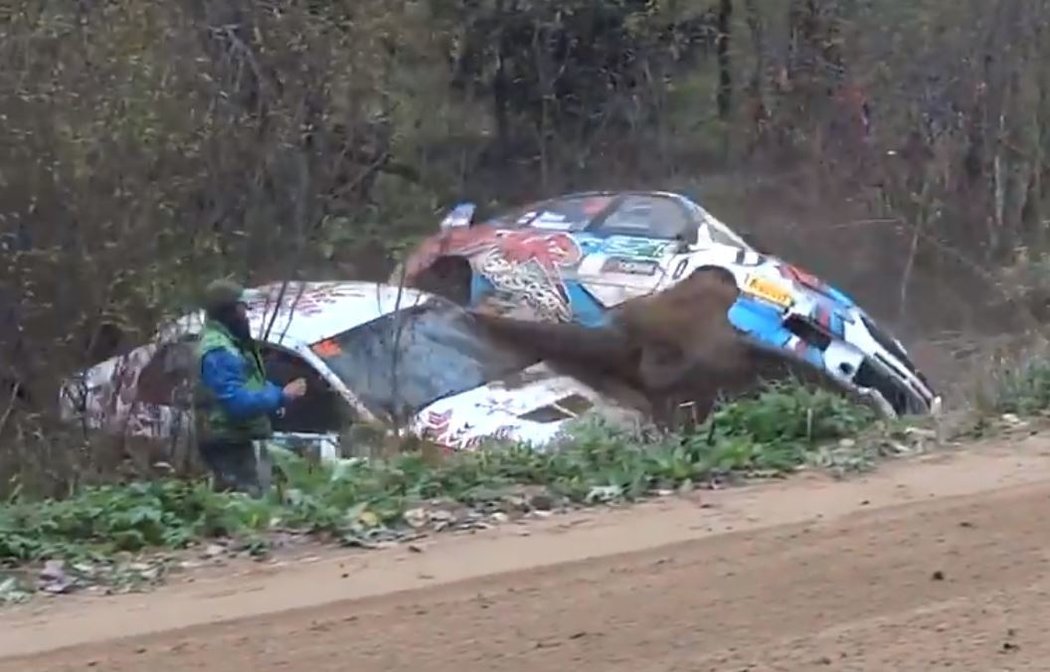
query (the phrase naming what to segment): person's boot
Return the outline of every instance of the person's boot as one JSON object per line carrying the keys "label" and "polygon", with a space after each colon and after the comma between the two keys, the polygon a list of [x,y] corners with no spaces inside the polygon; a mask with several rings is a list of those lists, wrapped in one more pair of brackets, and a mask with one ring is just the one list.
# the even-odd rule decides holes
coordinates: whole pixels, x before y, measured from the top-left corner
{"label": "person's boot", "polygon": [[200,445],[200,452],[213,476],[213,489],[218,492],[240,491],[257,497],[260,491],[256,455],[254,444],[250,441],[241,443],[209,443]]}

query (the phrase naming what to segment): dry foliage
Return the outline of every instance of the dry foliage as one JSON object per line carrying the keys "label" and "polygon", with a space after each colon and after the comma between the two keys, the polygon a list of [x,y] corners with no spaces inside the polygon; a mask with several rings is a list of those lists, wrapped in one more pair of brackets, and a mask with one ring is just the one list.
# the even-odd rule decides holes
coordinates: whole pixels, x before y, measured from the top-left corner
{"label": "dry foliage", "polygon": [[[221,272],[256,281],[296,277],[385,277],[397,251],[434,226],[436,210],[460,195],[487,205],[581,186],[697,186],[719,214],[845,286],[888,318],[930,317],[932,300],[957,329],[972,328],[975,301],[997,301],[1005,307],[992,319],[1042,316],[1050,161],[1050,12],[1043,1],[859,3],[842,0],[711,0],[699,3],[639,0],[480,0],[472,3],[431,0],[174,0],[106,0],[71,3],[12,2],[0,8],[0,279],[0,374],[19,391],[0,399],[0,474],[15,482],[64,487],[100,460],[74,429],[59,432],[49,415],[59,379],[142,338],[162,316],[185,310],[202,284]],[[953,293],[936,278],[952,277]]]}

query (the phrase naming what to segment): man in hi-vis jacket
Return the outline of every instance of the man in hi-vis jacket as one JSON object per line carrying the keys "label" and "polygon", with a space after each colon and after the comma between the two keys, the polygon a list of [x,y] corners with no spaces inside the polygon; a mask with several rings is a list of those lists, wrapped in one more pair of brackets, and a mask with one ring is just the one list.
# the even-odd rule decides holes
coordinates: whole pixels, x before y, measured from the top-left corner
{"label": "man in hi-vis jacket", "polygon": [[305,394],[306,382],[300,378],[282,388],[267,379],[262,357],[251,332],[243,287],[233,282],[218,279],[206,288],[204,306],[206,318],[198,346],[199,365],[195,399],[195,416],[198,448],[204,461],[214,475],[217,488],[241,490],[259,496],[260,490],[256,444],[273,436],[271,416]]}

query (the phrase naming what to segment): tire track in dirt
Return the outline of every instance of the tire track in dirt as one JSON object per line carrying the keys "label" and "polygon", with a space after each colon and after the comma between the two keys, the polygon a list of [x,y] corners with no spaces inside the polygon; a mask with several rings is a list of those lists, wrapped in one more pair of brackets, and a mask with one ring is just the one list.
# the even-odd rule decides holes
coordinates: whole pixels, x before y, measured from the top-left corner
{"label": "tire track in dirt", "polygon": [[[1040,442],[1029,442],[1012,454],[965,456],[946,463],[901,465],[864,483],[797,483],[756,490],[721,493],[717,513],[691,511],[693,522],[734,521],[739,531],[674,531],[685,542],[476,578],[420,589],[417,583],[385,585],[386,593],[313,607],[61,649],[29,657],[0,659],[0,671],[97,669],[118,672],[137,670],[354,670],[598,670],[932,670],[950,664],[962,670],[1044,669],[1050,647],[1042,635],[1048,614],[1050,529],[1042,512],[1050,509],[1050,467]],[[531,539],[497,539],[473,544],[473,552],[496,555],[506,543],[547,543],[557,563],[559,547],[593,543],[604,535],[625,538],[684,513],[675,509],[611,519],[593,529]],[[151,610],[193,606],[163,592],[149,597]],[[456,544],[445,548],[453,562]]]}

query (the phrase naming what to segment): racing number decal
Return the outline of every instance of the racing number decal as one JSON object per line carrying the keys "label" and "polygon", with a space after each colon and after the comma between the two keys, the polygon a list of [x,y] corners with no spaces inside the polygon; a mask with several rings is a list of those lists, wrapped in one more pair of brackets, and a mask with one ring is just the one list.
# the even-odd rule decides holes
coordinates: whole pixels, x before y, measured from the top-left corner
{"label": "racing number decal", "polygon": [[675,268],[673,272],[671,277],[672,281],[676,281],[680,279],[685,272],[688,267],[690,259],[686,258],[680,261]]}

